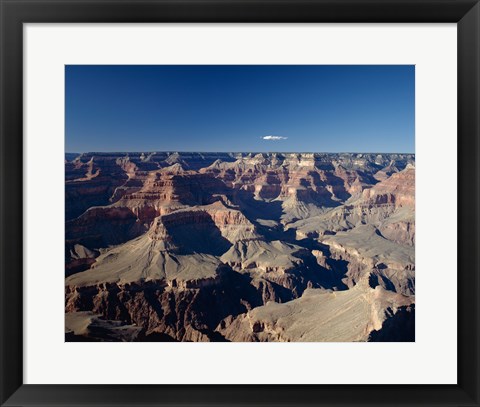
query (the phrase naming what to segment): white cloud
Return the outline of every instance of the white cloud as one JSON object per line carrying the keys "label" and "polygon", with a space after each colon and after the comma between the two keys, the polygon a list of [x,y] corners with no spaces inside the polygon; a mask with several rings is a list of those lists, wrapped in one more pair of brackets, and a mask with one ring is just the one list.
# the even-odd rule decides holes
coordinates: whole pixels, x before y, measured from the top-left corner
{"label": "white cloud", "polygon": [[266,140],[284,140],[288,138],[288,137],[281,136],[267,135],[269,136],[264,136],[263,139]]}

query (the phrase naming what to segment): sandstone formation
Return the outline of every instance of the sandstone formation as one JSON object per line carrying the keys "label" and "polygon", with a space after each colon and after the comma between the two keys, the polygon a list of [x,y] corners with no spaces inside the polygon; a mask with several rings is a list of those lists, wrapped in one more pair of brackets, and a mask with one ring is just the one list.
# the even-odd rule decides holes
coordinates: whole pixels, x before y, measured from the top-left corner
{"label": "sandstone formation", "polygon": [[74,341],[365,341],[414,340],[415,280],[415,156],[408,154],[246,153],[207,153],[145,152],[141,153],[92,153],[65,156],[66,203],[65,246],[65,289],[66,339]]}

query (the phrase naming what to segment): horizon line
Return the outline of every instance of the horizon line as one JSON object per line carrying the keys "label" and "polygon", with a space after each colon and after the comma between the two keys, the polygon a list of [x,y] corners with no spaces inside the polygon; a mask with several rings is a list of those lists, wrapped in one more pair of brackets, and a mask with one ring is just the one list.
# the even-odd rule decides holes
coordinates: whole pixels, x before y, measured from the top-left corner
{"label": "horizon line", "polygon": [[274,154],[272,153],[281,154],[407,154],[412,155],[416,152],[386,152],[374,151],[370,152],[362,151],[247,151],[243,150],[239,151],[218,151],[208,150],[204,151],[192,150],[142,150],[137,151],[131,150],[126,150],[122,151],[102,151],[66,152],[63,154],[93,154],[97,153],[104,154],[139,153],[197,153],[201,154],[214,153],[239,153]]}

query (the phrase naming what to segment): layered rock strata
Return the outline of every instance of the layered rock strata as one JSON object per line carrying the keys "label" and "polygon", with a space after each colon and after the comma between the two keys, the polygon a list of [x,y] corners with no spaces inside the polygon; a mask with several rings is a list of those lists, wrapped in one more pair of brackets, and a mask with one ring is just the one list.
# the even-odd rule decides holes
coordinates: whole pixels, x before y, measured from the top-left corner
{"label": "layered rock strata", "polygon": [[226,153],[146,152],[142,153],[94,153],[66,156],[65,307],[67,322],[66,340],[145,341],[149,340],[202,341],[363,341],[414,340],[415,248],[415,156],[406,154]]}

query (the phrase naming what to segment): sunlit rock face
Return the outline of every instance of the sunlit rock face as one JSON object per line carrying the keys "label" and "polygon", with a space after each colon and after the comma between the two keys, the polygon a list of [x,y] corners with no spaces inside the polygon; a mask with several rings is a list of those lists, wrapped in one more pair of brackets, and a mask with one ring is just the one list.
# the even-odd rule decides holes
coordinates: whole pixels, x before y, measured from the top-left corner
{"label": "sunlit rock face", "polygon": [[125,153],[92,153],[65,157],[65,290],[66,340],[100,341],[414,341],[415,279],[415,156],[410,154],[243,153],[129,152]]}

